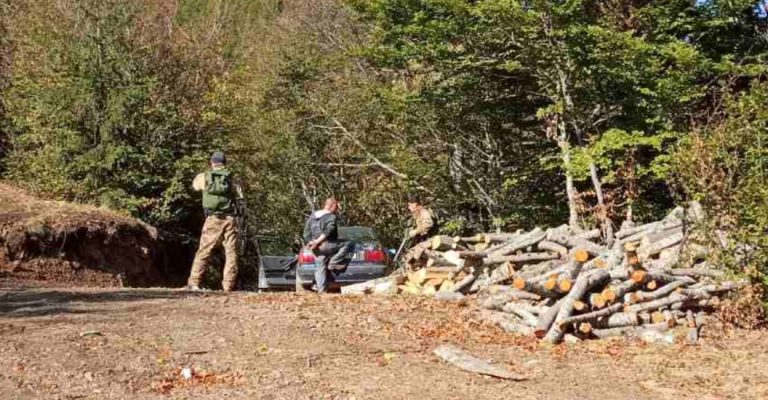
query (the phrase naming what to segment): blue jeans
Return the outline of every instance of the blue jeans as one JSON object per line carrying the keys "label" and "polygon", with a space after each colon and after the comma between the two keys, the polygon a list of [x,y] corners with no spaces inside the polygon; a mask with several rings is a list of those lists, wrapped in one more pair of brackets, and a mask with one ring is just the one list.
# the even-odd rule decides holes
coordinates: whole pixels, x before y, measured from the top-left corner
{"label": "blue jeans", "polygon": [[329,281],[334,282],[337,277],[345,271],[351,260],[351,253],[354,247],[353,242],[324,242],[315,252],[317,259],[317,268],[315,274],[315,282],[318,292],[322,293],[326,292]]}

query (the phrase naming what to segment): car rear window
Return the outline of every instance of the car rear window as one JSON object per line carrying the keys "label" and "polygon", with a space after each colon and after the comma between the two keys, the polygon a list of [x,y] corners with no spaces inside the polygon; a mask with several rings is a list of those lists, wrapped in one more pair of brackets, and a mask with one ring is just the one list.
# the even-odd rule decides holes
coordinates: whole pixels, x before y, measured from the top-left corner
{"label": "car rear window", "polygon": [[349,240],[357,242],[364,242],[375,241],[377,240],[376,236],[374,232],[371,228],[367,227],[353,226],[347,227],[339,227],[338,231],[340,240]]}

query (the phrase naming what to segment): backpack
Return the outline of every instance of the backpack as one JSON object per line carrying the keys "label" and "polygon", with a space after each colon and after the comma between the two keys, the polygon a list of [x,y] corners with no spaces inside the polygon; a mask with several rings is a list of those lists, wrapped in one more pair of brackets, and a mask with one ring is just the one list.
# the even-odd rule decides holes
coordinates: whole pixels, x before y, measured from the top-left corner
{"label": "backpack", "polygon": [[217,169],[206,172],[205,177],[205,189],[203,192],[203,207],[208,213],[217,214],[225,214],[234,212],[233,189],[231,174],[228,170],[222,169]]}

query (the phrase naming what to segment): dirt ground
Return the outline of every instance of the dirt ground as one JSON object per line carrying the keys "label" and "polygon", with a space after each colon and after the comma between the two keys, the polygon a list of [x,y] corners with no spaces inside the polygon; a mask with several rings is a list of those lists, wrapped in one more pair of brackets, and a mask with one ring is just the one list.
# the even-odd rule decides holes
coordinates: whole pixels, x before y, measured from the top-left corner
{"label": "dirt ground", "polygon": [[[472,306],[409,298],[320,296],[314,294],[196,293],[157,289],[34,288],[18,282],[0,281],[0,399],[497,399],[511,397],[525,399],[768,399],[768,333],[738,330],[714,336],[715,330],[706,331],[702,345],[648,345],[623,339],[544,348],[531,339],[516,337],[475,321]],[[531,377],[529,381],[511,382],[467,373],[439,361],[431,352],[441,343],[451,343]],[[191,367],[192,379],[184,380],[181,369]]]}

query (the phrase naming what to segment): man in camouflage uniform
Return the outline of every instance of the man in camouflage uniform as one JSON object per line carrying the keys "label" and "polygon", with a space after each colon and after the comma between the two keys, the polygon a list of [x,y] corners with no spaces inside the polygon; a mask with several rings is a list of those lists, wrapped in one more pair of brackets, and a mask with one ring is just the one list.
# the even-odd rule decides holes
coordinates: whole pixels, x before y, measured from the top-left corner
{"label": "man in camouflage uniform", "polygon": [[430,246],[429,239],[433,236],[437,234],[438,228],[432,211],[422,205],[420,198],[415,195],[408,195],[408,208],[411,213],[413,221],[415,226],[407,231],[407,237],[410,241],[412,245],[405,257],[406,264],[409,265],[420,259],[424,251]]}
{"label": "man in camouflage uniform", "polygon": [[193,182],[194,190],[203,192],[202,203],[206,218],[202,231],[198,250],[195,257],[190,274],[187,289],[198,290],[203,276],[210,260],[213,250],[219,245],[223,245],[226,260],[224,269],[222,286],[224,291],[230,291],[234,289],[238,271],[238,225],[236,220],[238,212],[244,202],[244,198],[242,186],[226,167],[226,159],[223,152],[217,151],[212,156],[210,160],[210,170],[196,176]]}
{"label": "man in camouflage uniform", "polygon": [[328,280],[333,280],[337,274],[345,271],[351,259],[350,254],[355,246],[352,242],[340,240],[338,236],[338,219],[337,214],[340,207],[338,200],[329,197],[325,202],[323,209],[313,212],[307,220],[304,230],[303,235],[307,245],[317,257],[317,269],[315,273],[315,286],[318,293],[326,293]]}

